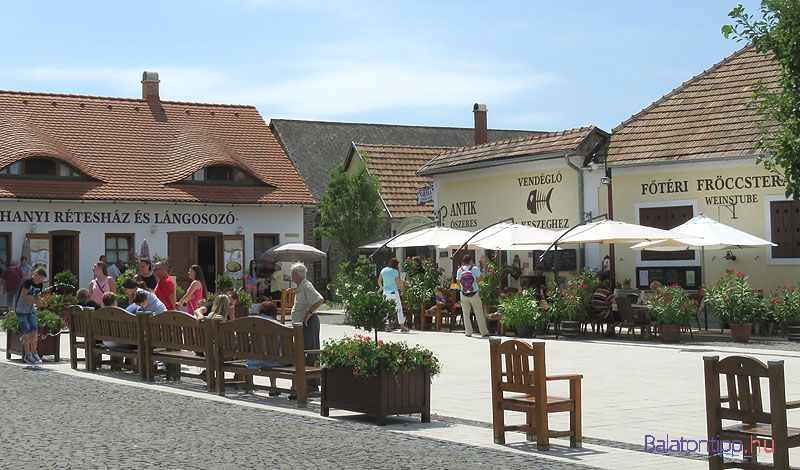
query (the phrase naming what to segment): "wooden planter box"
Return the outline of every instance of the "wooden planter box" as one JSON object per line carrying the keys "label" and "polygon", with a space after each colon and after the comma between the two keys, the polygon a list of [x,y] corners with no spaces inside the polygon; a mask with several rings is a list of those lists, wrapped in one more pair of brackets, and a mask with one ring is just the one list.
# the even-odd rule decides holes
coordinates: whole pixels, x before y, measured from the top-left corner
{"label": "wooden planter box", "polygon": [[[37,349],[40,356],[53,356],[55,362],[60,362],[60,331],[54,334],[48,330],[40,330]],[[7,340],[6,345],[6,359],[10,360],[12,353],[23,357],[24,351],[20,337],[20,333],[7,331],[6,336]]]}
{"label": "wooden planter box", "polygon": [[426,423],[430,422],[430,376],[424,369],[419,368],[407,373],[399,374],[386,370],[385,361],[380,359],[378,375],[371,377],[357,377],[353,375],[353,369],[348,367],[340,367],[322,370],[321,416],[329,416],[329,408],[336,408],[368,414],[377,418],[377,424],[381,426],[386,424],[386,416],[391,415],[421,413],[421,422]]}

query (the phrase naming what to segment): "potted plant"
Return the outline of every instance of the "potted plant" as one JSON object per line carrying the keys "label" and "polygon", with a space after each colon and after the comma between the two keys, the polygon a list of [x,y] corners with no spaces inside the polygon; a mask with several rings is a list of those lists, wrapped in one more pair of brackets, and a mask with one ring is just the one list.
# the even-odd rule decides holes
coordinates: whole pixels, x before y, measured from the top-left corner
{"label": "potted plant", "polygon": [[47,309],[59,316],[66,321],[68,306],[77,304],[77,298],[71,294],[67,295],[52,294],[54,295],[46,295],[42,298],[47,304]]}
{"label": "potted plant", "polygon": [[439,372],[440,366],[432,352],[418,346],[410,347],[405,343],[385,343],[377,339],[377,333],[385,324],[387,318],[396,312],[394,302],[385,298],[379,293],[358,294],[351,300],[344,322],[367,331],[373,330],[376,334],[374,340],[368,336],[357,335],[336,341],[328,340],[323,345],[319,359],[322,369],[322,384],[321,415],[328,416],[330,407],[365,413],[376,416],[378,425],[385,425],[387,415],[421,412],[423,422],[430,422],[430,378]]}
{"label": "potted plant", "polygon": [[689,324],[690,319],[694,317],[696,313],[698,305],[697,301],[688,297],[684,289],[677,285],[663,286],[656,288],[655,293],[649,297],[648,305],[651,310],[660,324],[662,343],[680,343],[680,328]]}
{"label": "potted plant", "polygon": [[508,297],[502,300],[498,310],[500,316],[500,320],[505,326],[514,328],[518,336],[525,337],[531,337],[535,329],[541,329],[547,326],[551,320],[550,308],[545,301],[541,301],[535,297],[535,293],[531,290],[527,290],[519,295]]}
{"label": "potted plant", "polygon": [[568,285],[558,288],[555,282],[550,282],[547,287],[545,294],[546,303],[552,313],[553,318],[560,323],[564,336],[573,337],[577,336],[580,331],[581,320],[583,315],[582,300],[574,286]]}
{"label": "potted plant", "polygon": [[753,322],[758,319],[764,307],[760,296],[757,291],[752,289],[748,276],[729,268],[716,284],[705,290],[706,305],[721,320],[729,323],[734,341],[741,342],[749,341]]}
{"label": "potted plant", "polygon": [[237,304],[235,310],[235,318],[247,316],[251,313],[251,306],[253,303],[251,296],[245,291],[240,289],[232,294],[236,296],[237,300]]}
{"label": "potted plant", "polygon": [[216,285],[218,290],[221,291],[229,290],[234,288],[235,279],[231,276],[224,274],[219,274],[216,278]]}
{"label": "potted plant", "polygon": [[621,284],[621,288],[624,289],[630,289],[631,287],[631,279],[624,279]]}
{"label": "potted plant", "polygon": [[767,307],[771,309],[772,315],[778,323],[782,325],[787,336],[790,341],[800,341],[800,293],[795,286],[788,287],[782,286],[770,292],[770,296],[766,299]]}
{"label": "potted plant", "polygon": [[77,289],[78,280],[76,275],[67,270],[68,271],[61,272],[54,275],[54,280],[53,291],[58,294],[63,295],[74,295]]}
{"label": "potted plant", "polygon": [[[49,310],[42,309],[37,311],[37,321],[39,326],[38,333],[38,353],[42,356],[52,355],[57,363],[60,359],[60,336],[61,330],[64,326],[64,322],[60,316]],[[0,322],[0,326],[6,333],[7,344],[6,345],[6,358],[10,360],[12,353],[22,356],[24,354],[23,345],[21,341],[21,333],[19,325],[19,321],[15,312],[11,311],[6,313],[5,317]]]}

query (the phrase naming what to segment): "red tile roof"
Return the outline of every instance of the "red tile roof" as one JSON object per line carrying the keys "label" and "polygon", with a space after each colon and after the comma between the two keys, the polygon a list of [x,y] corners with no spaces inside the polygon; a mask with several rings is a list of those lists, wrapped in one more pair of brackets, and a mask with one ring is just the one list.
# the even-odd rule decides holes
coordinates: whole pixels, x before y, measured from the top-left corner
{"label": "red tile roof", "polygon": [[619,125],[611,136],[608,152],[608,163],[647,162],[712,158],[755,154],[754,145],[763,136],[757,126],[765,121],[749,105],[754,87],[759,81],[773,90],[778,84],[779,64],[767,56],[757,53],[753,46],[749,45],[693,78]]}
{"label": "red tile roof", "polygon": [[[255,107],[167,101],[5,91],[0,90],[0,169],[30,156],[44,156],[67,162],[89,177],[89,181],[48,180],[44,182],[0,177],[0,198],[86,199],[91,200],[138,200],[221,203],[313,204],[314,200],[290,161]],[[182,182],[183,178],[202,168],[218,164],[234,166],[258,179],[258,185],[214,185]]]}
{"label": "red tile roof", "polygon": [[433,184],[433,178],[429,176],[418,176],[416,171],[435,156],[454,149],[450,147],[436,147],[393,145],[380,145],[353,143],[354,150],[360,152],[366,156],[368,170],[381,181],[381,196],[393,218],[403,218],[415,215],[430,217],[434,210],[432,202],[420,205],[417,204],[417,195],[419,189]]}
{"label": "red tile roof", "polygon": [[495,164],[503,164],[505,160],[509,160],[518,157],[532,157],[548,155],[570,151],[577,151],[593,132],[598,132],[604,135],[608,134],[594,126],[589,126],[575,129],[553,132],[507,140],[491,142],[482,145],[463,148],[439,155],[419,169],[420,174],[425,175],[448,171],[456,171],[477,165],[485,166]]}

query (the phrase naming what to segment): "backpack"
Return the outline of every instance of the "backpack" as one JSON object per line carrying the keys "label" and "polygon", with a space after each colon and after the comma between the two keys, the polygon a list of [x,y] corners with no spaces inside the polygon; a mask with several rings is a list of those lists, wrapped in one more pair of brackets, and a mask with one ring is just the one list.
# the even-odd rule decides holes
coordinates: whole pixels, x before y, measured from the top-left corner
{"label": "backpack", "polygon": [[474,292],[474,285],[475,279],[471,271],[471,267],[467,266],[462,266],[462,272],[461,277],[459,280],[461,287],[461,291],[465,294],[469,294]]}

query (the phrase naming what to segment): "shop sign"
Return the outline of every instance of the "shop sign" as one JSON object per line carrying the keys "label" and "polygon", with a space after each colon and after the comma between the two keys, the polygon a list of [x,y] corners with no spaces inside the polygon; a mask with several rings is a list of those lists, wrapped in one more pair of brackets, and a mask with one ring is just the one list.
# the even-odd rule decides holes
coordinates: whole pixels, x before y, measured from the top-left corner
{"label": "shop sign", "polygon": [[[449,205],[442,205],[439,209],[440,219],[443,226],[448,226],[447,218],[450,217],[449,226],[451,228],[457,229],[474,228],[478,227],[477,217],[478,213],[476,206],[476,200],[464,201],[454,202]],[[457,220],[453,217],[466,217],[468,218]]]}
{"label": "shop sign", "polygon": [[[777,175],[733,176],[724,177],[719,175],[714,178],[699,178],[679,180],[668,179],[660,180],[653,179],[645,183],[640,183],[641,195],[645,196],[650,195],[679,194],[693,191],[700,194],[709,194],[703,197],[707,205],[755,204],[759,203],[758,193],[752,191],[769,188],[785,187],[786,183],[784,179]],[[726,194],[717,195],[713,192],[730,192]]]}
{"label": "shop sign", "polygon": [[433,185],[428,187],[422,188],[418,190],[418,206],[433,201]]}
{"label": "shop sign", "polygon": [[172,224],[179,225],[230,225],[236,222],[237,218],[232,211],[224,212],[199,214],[195,213],[165,211],[161,212],[146,212],[138,210],[132,212],[116,210],[112,211],[75,211],[68,209],[64,211],[46,210],[0,210],[0,223],[71,223],[84,224],[88,223],[125,224]]}
{"label": "shop sign", "polygon": [[414,216],[410,216],[404,219],[400,224],[397,229],[396,233],[401,233],[409,229],[423,225],[431,223],[431,220],[423,216],[416,215]]}

